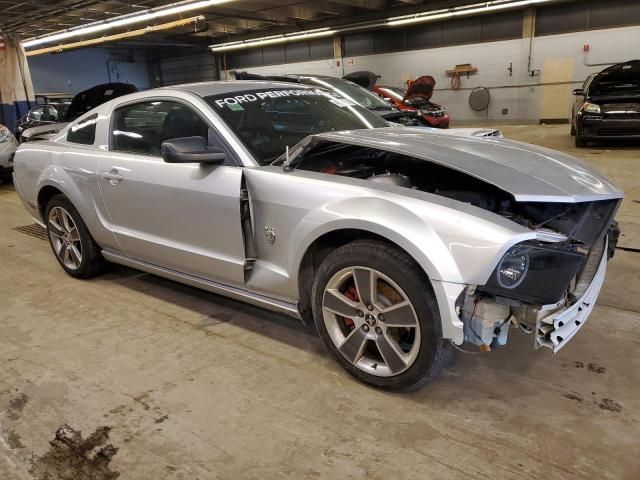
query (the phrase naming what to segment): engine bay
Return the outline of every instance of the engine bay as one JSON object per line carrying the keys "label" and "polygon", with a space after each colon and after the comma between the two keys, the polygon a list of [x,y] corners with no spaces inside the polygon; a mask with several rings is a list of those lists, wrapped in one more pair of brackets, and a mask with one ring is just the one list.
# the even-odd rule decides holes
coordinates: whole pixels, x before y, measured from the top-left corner
{"label": "engine bay", "polygon": [[427,192],[469,204],[500,215],[533,230],[542,229],[564,235],[569,239],[568,244],[590,249],[608,228],[618,204],[618,200],[574,203],[534,202],[517,202],[511,194],[475,177],[448,167],[409,156],[373,148],[322,140],[310,144],[294,159],[292,166],[297,169],[350,177]]}

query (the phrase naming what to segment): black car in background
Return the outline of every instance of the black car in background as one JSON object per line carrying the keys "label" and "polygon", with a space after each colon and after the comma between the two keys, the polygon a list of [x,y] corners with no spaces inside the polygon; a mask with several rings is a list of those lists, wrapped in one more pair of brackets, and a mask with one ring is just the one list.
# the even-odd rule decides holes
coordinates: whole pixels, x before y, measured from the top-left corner
{"label": "black car in background", "polygon": [[585,81],[582,88],[574,90],[575,101],[573,106],[572,115],[571,132],[575,137],[575,147],[583,147],[590,141],[621,139],[640,139],[640,60],[634,60],[611,66],[598,73],[589,76]]}
{"label": "black car in background", "polygon": [[29,128],[50,124],[54,124],[64,122],[64,119],[71,103],[72,102],[52,102],[32,108],[23,117],[19,119],[14,133],[17,140],[20,141],[21,135],[23,131]]}
{"label": "black car in background", "polygon": [[[65,104],[64,108],[60,105],[56,106],[52,104],[38,106],[28,112],[18,123],[15,134],[19,141],[29,140],[22,135],[25,130],[36,127],[44,127],[50,126],[52,131],[58,131],[65,125],[92,109],[112,99],[139,91],[134,85],[125,83],[107,83],[94,86],[75,95],[70,103]],[[44,128],[40,133],[47,133],[48,129]]]}

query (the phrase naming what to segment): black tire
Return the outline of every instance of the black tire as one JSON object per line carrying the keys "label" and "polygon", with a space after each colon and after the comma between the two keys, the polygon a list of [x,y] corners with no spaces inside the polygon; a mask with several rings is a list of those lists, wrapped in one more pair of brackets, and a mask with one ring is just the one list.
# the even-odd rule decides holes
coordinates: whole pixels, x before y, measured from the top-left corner
{"label": "black tire", "polygon": [[[328,255],[321,265],[315,277],[312,289],[313,315],[317,330],[324,344],[335,361],[355,378],[371,386],[385,390],[406,391],[417,390],[434,379],[453,357],[454,349],[450,342],[442,337],[441,322],[436,300],[430,283],[424,272],[406,253],[394,246],[376,240],[357,240],[338,248]],[[381,377],[364,372],[354,365],[341,354],[328,333],[323,316],[323,296],[328,283],[333,276],[342,269],[357,266],[375,269],[390,278],[402,289],[412,304],[418,319],[420,330],[420,345],[417,356],[409,368],[394,376]]]}
{"label": "black tire", "polygon": [[8,174],[1,174],[0,177],[0,182],[3,184],[8,185],[13,184],[13,178],[11,174],[10,173]]}
{"label": "black tire", "polygon": [[584,139],[579,133],[580,132],[576,132],[575,137],[575,147],[580,148],[585,147],[587,146],[587,142]]}
{"label": "black tire", "polygon": [[574,124],[572,119],[572,121],[570,131],[570,135],[573,136],[577,135],[576,134],[576,130]]}
{"label": "black tire", "polygon": [[[87,279],[95,276],[103,272],[107,263],[101,255],[101,250],[94,240],[77,210],[68,198],[64,194],[59,194],[52,197],[45,208],[45,215],[44,220],[47,227],[49,242],[53,253],[61,267],[70,275],[76,278],[83,279]],[[68,213],[76,227],[79,235],[82,257],[81,261],[78,268],[72,269],[63,263],[56,253],[50,231],[49,218],[51,210],[56,207],[61,207]]]}

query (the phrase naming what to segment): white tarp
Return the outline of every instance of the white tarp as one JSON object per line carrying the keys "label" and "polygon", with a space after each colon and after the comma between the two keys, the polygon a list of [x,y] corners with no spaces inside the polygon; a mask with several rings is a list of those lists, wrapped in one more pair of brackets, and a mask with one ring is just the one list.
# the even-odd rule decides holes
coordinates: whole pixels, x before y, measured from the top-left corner
{"label": "white tarp", "polygon": [[0,123],[6,125],[11,131],[15,128],[17,120],[35,105],[35,97],[28,65],[24,50],[20,42],[0,33],[3,38],[4,48],[0,48]]}

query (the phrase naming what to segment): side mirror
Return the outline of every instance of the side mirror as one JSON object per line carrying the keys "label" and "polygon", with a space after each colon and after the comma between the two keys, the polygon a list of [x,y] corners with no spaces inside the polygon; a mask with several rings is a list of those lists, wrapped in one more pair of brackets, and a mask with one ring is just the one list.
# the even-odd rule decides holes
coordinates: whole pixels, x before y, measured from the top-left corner
{"label": "side mirror", "polygon": [[581,96],[584,95],[584,92],[582,88],[578,88],[573,90],[573,95],[577,96]]}
{"label": "side mirror", "polygon": [[225,152],[218,148],[208,147],[206,139],[200,136],[195,136],[191,137],[186,137],[167,140],[162,143],[161,148],[161,154],[164,161],[168,163],[200,163],[217,164],[221,163],[225,160],[226,156]]}

